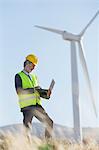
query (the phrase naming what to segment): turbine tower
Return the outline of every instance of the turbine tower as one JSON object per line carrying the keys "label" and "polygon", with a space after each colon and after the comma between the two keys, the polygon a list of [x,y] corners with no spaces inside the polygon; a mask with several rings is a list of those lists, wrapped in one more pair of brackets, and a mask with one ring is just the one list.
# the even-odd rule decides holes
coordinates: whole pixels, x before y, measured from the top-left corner
{"label": "turbine tower", "polygon": [[91,100],[92,100],[92,102],[95,114],[97,117],[96,105],[95,107],[95,102],[92,89],[88,71],[86,63],[85,55],[83,49],[82,41],[82,37],[86,31],[87,29],[98,15],[99,13],[99,9],[96,14],[94,16],[85,27],[80,33],[81,34],[73,34],[69,32],[61,30],[45,27],[36,25],[35,27],[52,32],[56,33],[62,36],[64,40],[66,40],[70,41],[71,45],[71,74],[72,92],[73,108],[73,113],[74,127],[75,139],[78,141],[82,141],[82,131],[80,118],[80,114],[79,99],[79,87],[78,70],[76,48],[76,43],[78,44],[79,54],[79,56],[83,71],[89,91]]}

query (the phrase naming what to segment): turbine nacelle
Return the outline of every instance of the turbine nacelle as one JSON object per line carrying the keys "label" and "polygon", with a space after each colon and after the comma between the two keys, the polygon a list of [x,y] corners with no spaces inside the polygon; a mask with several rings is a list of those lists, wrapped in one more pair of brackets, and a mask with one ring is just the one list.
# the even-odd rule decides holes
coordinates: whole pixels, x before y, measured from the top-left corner
{"label": "turbine nacelle", "polygon": [[79,35],[76,35],[63,30],[54,29],[52,28],[46,27],[35,25],[35,27],[40,28],[44,30],[45,30],[56,33],[62,36],[64,40],[73,41],[80,41],[85,32],[94,20],[99,14],[99,10],[98,10],[91,20],[90,20],[83,30],[81,31]]}
{"label": "turbine nacelle", "polygon": [[80,35],[76,35],[68,32],[67,31],[63,31],[63,32],[62,36],[64,40],[73,41],[80,41],[81,40],[81,36]]}
{"label": "turbine nacelle", "polygon": [[53,32],[57,34],[61,35],[64,40],[73,41],[80,41],[82,36],[80,33],[79,35],[73,34],[64,30],[61,30],[47,27],[35,25],[35,27],[48,31]]}

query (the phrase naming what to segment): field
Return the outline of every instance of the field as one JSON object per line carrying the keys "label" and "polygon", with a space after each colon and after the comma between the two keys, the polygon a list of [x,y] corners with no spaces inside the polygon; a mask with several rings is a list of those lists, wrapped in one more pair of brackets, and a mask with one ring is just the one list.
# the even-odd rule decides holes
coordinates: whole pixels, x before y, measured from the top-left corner
{"label": "field", "polygon": [[89,138],[91,139],[86,139],[81,143],[77,143],[73,141],[70,141],[66,139],[55,139],[57,138],[47,140],[43,138],[38,138],[35,136],[27,136],[24,132],[23,134],[21,133],[22,134],[17,133],[13,133],[9,131],[5,132],[7,133],[3,132],[0,132],[0,150],[99,150],[99,146],[97,142],[93,139]]}

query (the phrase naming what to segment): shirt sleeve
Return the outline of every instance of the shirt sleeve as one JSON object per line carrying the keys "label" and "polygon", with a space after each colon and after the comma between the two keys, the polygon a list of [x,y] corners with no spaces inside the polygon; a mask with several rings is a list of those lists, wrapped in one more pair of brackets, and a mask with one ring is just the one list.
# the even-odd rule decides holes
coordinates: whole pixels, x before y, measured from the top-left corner
{"label": "shirt sleeve", "polygon": [[18,88],[22,88],[22,82],[21,78],[17,73],[15,76],[15,87],[16,91]]}

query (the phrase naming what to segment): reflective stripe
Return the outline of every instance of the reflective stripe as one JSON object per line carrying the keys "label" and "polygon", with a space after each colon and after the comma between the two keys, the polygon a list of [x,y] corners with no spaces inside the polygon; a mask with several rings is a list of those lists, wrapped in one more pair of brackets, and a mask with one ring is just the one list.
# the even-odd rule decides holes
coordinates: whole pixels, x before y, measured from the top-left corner
{"label": "reflective stripe", "polygon": [[40,99],[40,95],[36,93],[34,94],[29,94],[19,95],[19,100],[20,102],[23,101],[31,99]]}
{"label": "reflective stripe", "polygon": [[28,107],[26,106],[36,105],[36,100],[33,101],[32,99],[24,102],[20,102],[20,104],[19,102],[20,108]]}
{"label": "reflective stripe", "polygon": [[20,108],[28,107],[26,106],[29,105],[27,106],[36,105],[38,103],[40,106],[41,104],[41,100],[37,99],[29,99],[25,101],[24,100],[19,102]]}
{"label": "reflective stripe", "polygon": [[[31,96],[23,97],[23,94],[21,98],[19,98],[19,102],[26,101],[30,99],[34,99],[32,100],[36,99],[34,100],[40,99],[40,96],[35,96],[37,95]],[[19,95],[19,97],[20,97],[20,96]]]}
{"label": "reflective stripe", "polygon": [[21,106],[25,105],[26,106],[27,104],[31,104],[29,105],[37,103],[41,104],[42,103],[38,101],[40,101],[40,96],[37,92],[33,94],[29,94],[19,95],[19,103]]}
{"label": "reflective stripe", "polygon": [[19,102],[26,101],[30,99],[36,99],[36,96],[30,96],[32,97],[28,96],[30,97],[21,98],[20,97]]}

